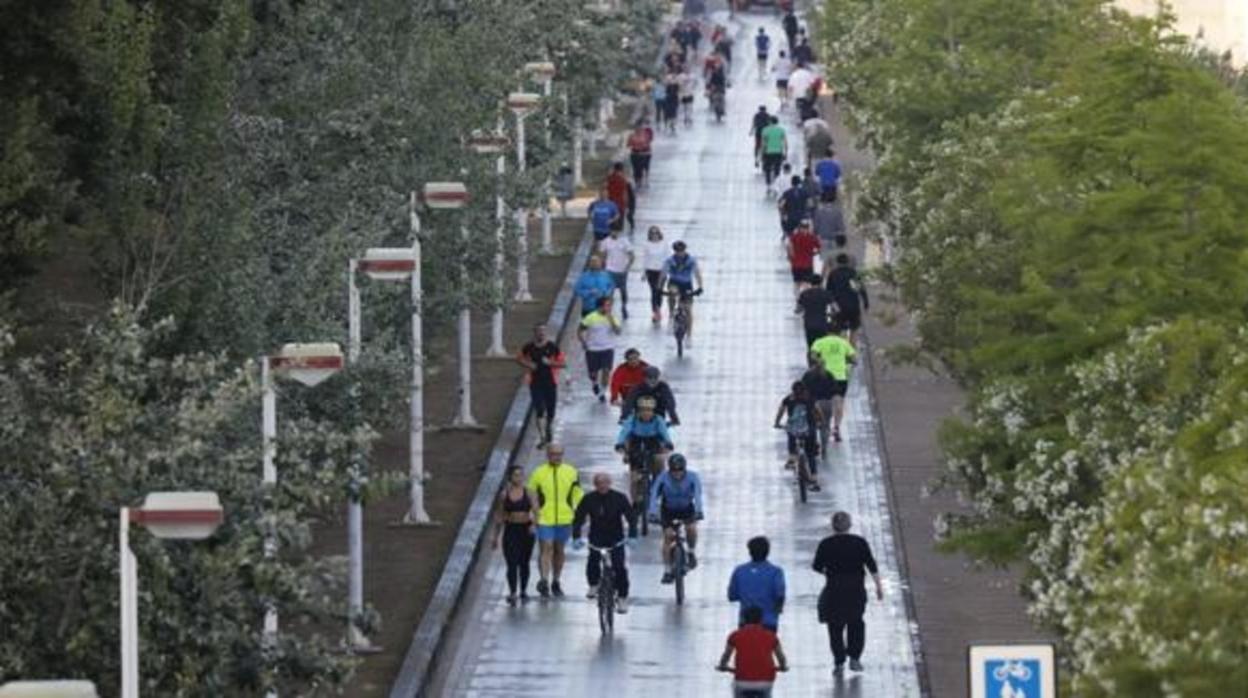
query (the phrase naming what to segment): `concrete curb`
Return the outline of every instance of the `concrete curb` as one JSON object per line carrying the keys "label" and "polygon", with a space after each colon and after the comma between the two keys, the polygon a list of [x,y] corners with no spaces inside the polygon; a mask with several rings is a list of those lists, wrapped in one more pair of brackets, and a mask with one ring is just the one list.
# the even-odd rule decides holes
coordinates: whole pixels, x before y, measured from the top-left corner
{"label": "concrete curb", "polygon": [[[446,629],[459,604],[462,589],[476,565],[482,541],[491,521],[490,513],[507,469],[516,459],[528,425],[531,401],[527,388],[521,385],[517,390],[483,473],[481,480],[456,537],[431,600],[417,628],[389,693],[390,698],[417,698],[421,695],[437,661]],[[547,322],[549,327],[558,329],[554,336],[561,336],[569,319],[573,305],[573,287],[585,265],[593,245],[592,235],[585,233],[573,256],[563,283],[557,295]]]}

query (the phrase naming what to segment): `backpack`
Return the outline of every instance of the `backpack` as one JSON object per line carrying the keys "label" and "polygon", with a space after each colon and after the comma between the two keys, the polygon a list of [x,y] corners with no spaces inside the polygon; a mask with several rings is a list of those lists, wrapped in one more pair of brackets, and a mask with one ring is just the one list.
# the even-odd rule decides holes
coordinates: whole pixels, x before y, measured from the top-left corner
{"label": "backpack", "polygon": [[790,408],[786,428],[787,433],[794,436],[804,436],[809,432],[810,422],[810,417],[807,403],[795,401]]}

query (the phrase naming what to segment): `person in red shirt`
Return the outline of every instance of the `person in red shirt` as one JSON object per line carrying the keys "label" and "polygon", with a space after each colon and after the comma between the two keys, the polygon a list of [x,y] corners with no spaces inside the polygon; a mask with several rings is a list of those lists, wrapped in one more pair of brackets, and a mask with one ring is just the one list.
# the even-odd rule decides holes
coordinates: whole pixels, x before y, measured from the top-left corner
{"label": "person in red shirt", "polygon": [[793,234],[788,237],[786,244],[791,267],[792,277],[799,293],[809,284],[814,276],[814,260],[818,255],[821,248],[820,239],[812,231],[809,220],[803,220]]}
{"label": "person in red shirt", "polygon": [[644,189],[646,178],[650,168],[651,150],[654,133],[650,127],[647,119],[643,117],[636,125],[627,142],[630,152],[630,160],[635,184],[638,189]]}
{"label": "person in red shirt", "polygon": [[610,379],[610,400],[612,404],[620,404],[623,397],[627,395],[637,386],[642,384],[645,379],[645,371],[649,364],[641,360],[639,350],[630,347],[625,353],[625,361],[615,368]]}
{"label": "person in red shirt", "polygon": [[[744,611],[744,625],[729,635],[717,669],[721,671],[734,673],[734,687],[735,696],[750,691],[765,698],[769,697],[778,672],[788,671],[787,661],[776,634],[762,625],[763,610],[756,606],[751,606]],[[736,653],[735,669],[728,664]]]}
{"label": "person in red shirt", "polygon": [[615,162],[605,184],[607,190],[608,198],[616,205],[620,212],[620,217],[611,225],[615,229],[622,229],[623,222],[629,215],[628,196],[629,182],[624,170],[624,165],[620,162]]}

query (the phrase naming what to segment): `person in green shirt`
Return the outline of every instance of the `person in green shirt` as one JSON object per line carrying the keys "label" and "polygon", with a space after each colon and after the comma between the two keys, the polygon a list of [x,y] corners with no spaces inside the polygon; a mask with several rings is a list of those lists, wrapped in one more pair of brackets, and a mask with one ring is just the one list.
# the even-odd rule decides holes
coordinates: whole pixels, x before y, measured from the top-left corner
{"label": "person in green shirt", "polygon": [[817,358],[831,377],[834,385],[832,404],[833,430],[832,435],[835,442],[841,442],[840,427],[844,411],[843,403],[848,389],[849,365],[855,362],[856,352],[853,345],[843,336],[847,328],[840,322],[825,336],[815,341],[810,348],[811,355]]}
{"label": "person in green shirt", "polygon": [[772,183],[778,178],[783,163],[787,157],[787,136],[784,127],[780,125],[778,117],[773,115],[770,119],[770,124],[763,128],[759,133],[761,144],[763,169],[768,193],[773,193]]}
{"label": "person in green shirt", "polygon": [[565,560],[564,547],[570,538],[574,514],[583,494],[579,481],[579,473],[575,467],[563,461],[564,450],[561,445],[552,443],[547,446],[547,461],[534,469],[527,483],[536,526],[536,535],[540,548],[539,568],[540,578],[537,589],[543,598],[564,596],[559,580]]}

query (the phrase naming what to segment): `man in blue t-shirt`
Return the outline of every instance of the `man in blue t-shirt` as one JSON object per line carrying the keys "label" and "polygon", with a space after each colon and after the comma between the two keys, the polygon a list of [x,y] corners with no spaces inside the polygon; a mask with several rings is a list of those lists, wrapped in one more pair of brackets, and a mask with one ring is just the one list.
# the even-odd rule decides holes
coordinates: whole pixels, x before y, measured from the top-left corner
{"label": "man in blue t-shirt", "polygon": [[602,240],[609,236],[611,227],[615,223],[620,219],[620,211],[618,206],[610,200],[607,189],[605,185],[600,191],[598,198],[591,203],[588,210],[588,214],[596,240]]}
{"label": "man in blue t-shirt", "polygon": [[603,270],[603,259],[596,255],[589,258],[587,268],[580,276],[574,286],[574,294],[581,303],[581,315],[585,316],[597,310],[600,299],[612,297],[615,287],[614,281],[609,273]]}
{"label": "man in blue t-shirt", "polygon": [[826,198],[829,191],[835,190],[839,185],[839,181],[842,175],[842,169],[840,163],[836,160],[834,150],[829,146],[825,157],[817,162],[814,167],[814,173],[819,180],[822,191]]}
{"label": "man in blue t-shirt", "polygon": [[762,625],[775,632],[778,628],[778,619],[783,610],[786,594],[785,575],[781,568],[767,561],[771,545],[765,536],[751,538],[747,544],[751,560],[736,567],[732,574],[728,588],[728,601],[740,603],[739,624],[745,626],[745,610],[755,606],[763,611]]}

